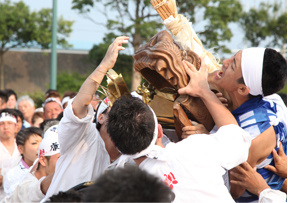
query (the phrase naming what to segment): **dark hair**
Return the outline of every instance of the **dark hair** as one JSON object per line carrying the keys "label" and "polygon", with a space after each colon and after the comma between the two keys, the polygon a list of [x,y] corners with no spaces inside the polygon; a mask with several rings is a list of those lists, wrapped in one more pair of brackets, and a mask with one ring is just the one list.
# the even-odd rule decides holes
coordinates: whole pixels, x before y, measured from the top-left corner
{"label": "dark hair", "polygon": [[40,129],[43,131],[46,124],[51,121],[58,121],[55,119],[45,119],[40,125]]}
{"label": "dark hair", "polygon": [[[278,52],[275,50],[268,48],[266,48],[264,54],[263,64],[262,75],[262,87],[263,95],[266,96],[276,93],[282,89],[286,83],[287,79],[287,62],[285,58]],[[236,81],[240,84],[242,84],[246,85],[244,81],[243,76]],[[250,100],[252,98],[256,96],[254,96],[250,94],[248,95]]]}
{"label": "dark hair", "polygon": [[266,48],[264,55],[263,65],[262,76],[262,87],[264,96],[270,95],[277,92],[283,88],[286,83],[287,79],[287,62],[285,58],[278,52],[275,50],[268,48]]}
{"label": "dark hair", "polygon": [[33,115],[32,120],[32,124],[34,124],[37,118],[43,118],[43,112],[35,112]]}
{"label": "dark hair", "polygon": [[1,101],[0,99],[1,105],[4,103],[7,103],[8,99],[8,95],[6,91],[4,90],[0,90],[0,97]]}
{"label": "dark hair", "polygon": [[71,98],[74,98],[77,94],[77,92],[66,91],[63,95],[63,99],[64,98],[68,96]]}
{"label": "dark hair", "polygon": [[128,167],[124,168],[118,168],[114,170],[111,170],[101,176],[96,180],[94,185],[90,186],[83,194],[83,202],[169,202],[173,201],[175,196],[171,189],[163,183],[160,179],[141,170],[137,167]]}
{"label": "dark hair", "polygon": [[15,93],[16,92],[11,89],[7,89],[4,91],[6,91],[8,99],[10,99],[8,98],[12,95],[14,95],[16,100],[17,100],[17,94]]}
{"label": "dark hair", "polygon": [[246,85],[244,81],[244,78],[243,77],[239,77],[241,78],[237,79],[238,84],[242,84]]}
{"label": "dark hair", "polygon": [[[28,127],[30,128],[25,128],[19,131],[16,136],[16,142],[17,146],[20,145],[24,146],[26,141],[30,138],[30,136],[34,135],[38,135],[38,136],[42,137],[42,130],[36,127]],[[22,158],[24,158],[24,156],[25,155],[21,154]]]}
{"label": "dark hair", "polygon": [[153,134],[155,126],[153,114],[147,105],[141,100],[130,95],[124,95],[115,101],[109,113],[107,131],[115,145],[123,154],[127,154],[129,155],[137,153],[143,150],[149,146],[153,138]]}
{"label": "dark hair", "polygon": [[54,195],[50,197],[50,201],[47,201],[47,203],[50,202],[81,202],[81,194],[75,191],[71,190],[65,192],[61,192],[61,191],[56,195]]}
{"label": "dark hair", "polygon": [[47,91],[45,95],[45,99],[43,100],[47,100],[46,99],[51,97],[53,98],[55,98],[59,97],[61,101],[61,99],[62,99],[58,91],[54,90],[49,90],[51,91]]}
{"label": "dark hair", "polygon": [[42,134],[42,130],[40,128],[34,127],[28,127],[30,128],[25,128],[19,131],[16,136],[16,142],[17,146],[19,145],[23,145],[23,147],[25,143],[29,138],[30,136],[35,134],[41,137],[43,136],[41,136]]}
{"label": "dark hair", "polygon": [[57,116],[56,120],[60,121],[62,119],[64,112],[63,111]]}
{"label": "dark hair", "polygon": [[49,89],[45,92],[45,96],[46,95],[53,91],[58,92],[57,90],[53,89]]}
{"label": "dark hair", "polygon": [[[24,118],[23,113],[21,111],[17,109],[12,109],[14,110],[16,115],[17,115],[17,119],[19,117],[22,121],[23,124]],[[18,123],[18,120],[17,121]]]}

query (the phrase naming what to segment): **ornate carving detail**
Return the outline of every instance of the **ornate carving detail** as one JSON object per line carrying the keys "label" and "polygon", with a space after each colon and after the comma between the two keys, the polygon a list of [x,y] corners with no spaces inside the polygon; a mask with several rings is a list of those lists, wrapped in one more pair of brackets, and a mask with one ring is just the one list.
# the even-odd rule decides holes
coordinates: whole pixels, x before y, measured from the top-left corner
{"label": "ornate carving detail", "polygon": [[[201,61],[197,54],[192,51],[183,51],[173,40],[172,36],[166,31],[161,31],[150,39],[150,41],[139,48],[133,56],[135,60],[134,65],[135,70],[139,72],[142,76],[158,90],[169,88],[177,90],[186,86],[189,82],[189,78],[182,64],[182,60],[184,59],[192,63],[198,71],[201,65]],[[206,107],[200,98],[192,97],[188,95],[182,95],[175,100],[183,106],[190,112],[195,121],[203,124],[207,130],[211,130],[214,126],[214,122]],[[212,83],[210,86],[214,88],[216,92],[220,92],[219,88],[215,87]]]}

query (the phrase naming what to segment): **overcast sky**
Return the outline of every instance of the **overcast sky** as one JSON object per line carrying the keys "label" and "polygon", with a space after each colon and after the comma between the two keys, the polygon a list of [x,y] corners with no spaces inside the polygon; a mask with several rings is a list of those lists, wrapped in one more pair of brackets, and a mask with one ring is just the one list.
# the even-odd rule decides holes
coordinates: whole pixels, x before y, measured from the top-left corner
{"label": "overcast sky", "polygon": [[[72,0],[58,0],[58,16],[62,15],[66,19],[75,21],[72,28],[72,32],[68,40],[73,45],[73,49],[88,50],[92,48],[93,44],[97,44],[101,42],[104,35],[107,30],[102,26],[96,25],[89,20],[85,18],[76,11],[71,9],[72,5]],[[235,50],[243,48],[243,36],[241,28],[232,25],[234,36],[231,41],[228,45],[230,48]],[[42,8],[52,8],[53,0],[22,0],[29,6],[32,11],[36,10],[40,10]],[[257,7],[261,2],[272,2],[276,0],[241,0],[243,4],[247,7],[251,7],[253,6]],[[94,18],[105,23],[106,19],[100,15],[98,16],[95,14]],[[197,31],[197,26],[201,26],[201,24],[196,24],[194,29]],[[285,0],[278,0],[278,2],[285,2]],[[20,0],[11,0],[14,2],[18,2]]]}

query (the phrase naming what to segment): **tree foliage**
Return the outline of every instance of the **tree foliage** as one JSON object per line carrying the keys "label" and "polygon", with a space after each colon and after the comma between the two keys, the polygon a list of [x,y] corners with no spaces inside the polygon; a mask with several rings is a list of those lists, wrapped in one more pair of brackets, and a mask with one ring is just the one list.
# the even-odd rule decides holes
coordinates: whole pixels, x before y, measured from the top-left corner
{"label": "tree foliage", "polygon": [[[5,0],[4,3],[0,3],[0,51],[4,52],[10,49],[10,48],[28,46],[39,45],[43,48],[49,48],[51,42],[52,30],[52,9],[43,9],[38,12],[30,12],[29,7],[22,2],[16,2],[12,4],[10,0]],[[58,30],[57,43],[62,47],[66,48],[70,46],[66,40],[72,30],[71,28],[74,21],[65,21],[61,16],[58,20]]]}
{"label": "tree foliage", "polygon": [[[72,8],[77,10],[87,18],[94,22],[95,24],[104,26],[108,29],[109,33],[106,38],[112,39],[120,35],[124,35],[130,37],[129,41],[135,52],[139,47],[139,46],[147,41],[154,35],[163,27],[161,19],[155,10],[150,6],[150,0],[135,0],[131,1],[127,0],[73,0],[73,6]],[[140,84],[141,80],[139,73],[133,72],[132,81],[132,90],[135,90],[138,85]],[[100,14],[107,19],[105,23],[97,21],[96,19]],[[96,10],[97,17],[91,17],[90,12]],[[133,70],[132,65],[129,69]]]}
{"label": "tree foliage", "polygon": [[214,0],[198,0],[192,1],[178,0],[179,13],[183,14],[189,18],[194,24],[198,22],[205,23],[204,30],[195,30],[201,40],[206,48],[206,49],[213,48],[218,53],[230,53],[231,51],[225,44],[225,42],[229,42],[233,35],[231,29],[229,25],[234,22],[238,22],[242,14],[242,6],[239,0],[222,1]]}
{"label": "tree foliage", "polygon": [[281,4],[277,3],[272,4],[266,3],[262,3],[258,9],[252,7],[247,13],[243,13],[240,23],[245,32],[245,37],[251,44],[251,46],[257,47],[264,40],[268,39],[266,46],[275,46],[281,47],[287,43],[287,11],[281,11]]}
{"label": "tree foliage", "polygon": [[[52,9],[43,9],[37,12],[30,12],[30,8],[21,1],[13,3],[9,0],[4,0],[4,2],[0,2],[0,58],[1,80],[1,88],[4,88],[3,61],[3,56],[9,49],[17,47],[26,47],[37,46],[43,48],[49,48],[51,43],[52,29]],[[73,21],[66,21],[61,16],[58,20],[58,29],[57,44],[65,48],[70,47],[66,39],[72,31],[71,26],[72,28]]]}
{"label": "tree foliage", "polygon": [[81,86],[85,80],[88,76],[89,75],[80,75],[79,73],[75,72],[68,73],[66,72],[62,72],[58,74],[57,75],[57,90],[60,94],[64,94],[67,90],[70,90],[72,92],[78,92]]}
{"label": "tree foliage", "polygon": [[[131,1],[127,0],[73,0],[73,5],[72,9],[76,9],[87,18],[99,25],[106,26],[109,31],[117,35],[122,34],[131,37],[130,42],[133,46],[136,50],[142,43],[147,41],[151,37],[156,34],[159,29],[163,27],[162,22],[160,18],[156,12],[150,5],[150,0],[135,0]],[[100,22],[96,20],[96,18],[89,16],[89,12],[95,9],[98,15],[101,14],[107,19],[106,23]],[[110,38],[114,36],[110,34]]]}

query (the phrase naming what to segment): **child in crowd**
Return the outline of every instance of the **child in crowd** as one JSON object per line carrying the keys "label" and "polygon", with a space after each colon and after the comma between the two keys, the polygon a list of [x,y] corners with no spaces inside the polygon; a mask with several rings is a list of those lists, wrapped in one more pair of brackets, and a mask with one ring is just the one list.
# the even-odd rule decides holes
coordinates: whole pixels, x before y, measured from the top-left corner
{"label": "child in crowd", "polygon": [[33,164],[33,162],[37,159],[38,155],[38,149],[39,145],[42,140],[42,135],[41,137],[42,132],[39,128],[33,127],[28,127],[30,128],[23,129],[17,133],[16,140],[17,147],[22,157],[17,166],[14,167],[8,171],[4,177],[4,179],[3,184],[5,193],[8,195],[12,194],[14,190],[17,186],[28,170]]}

